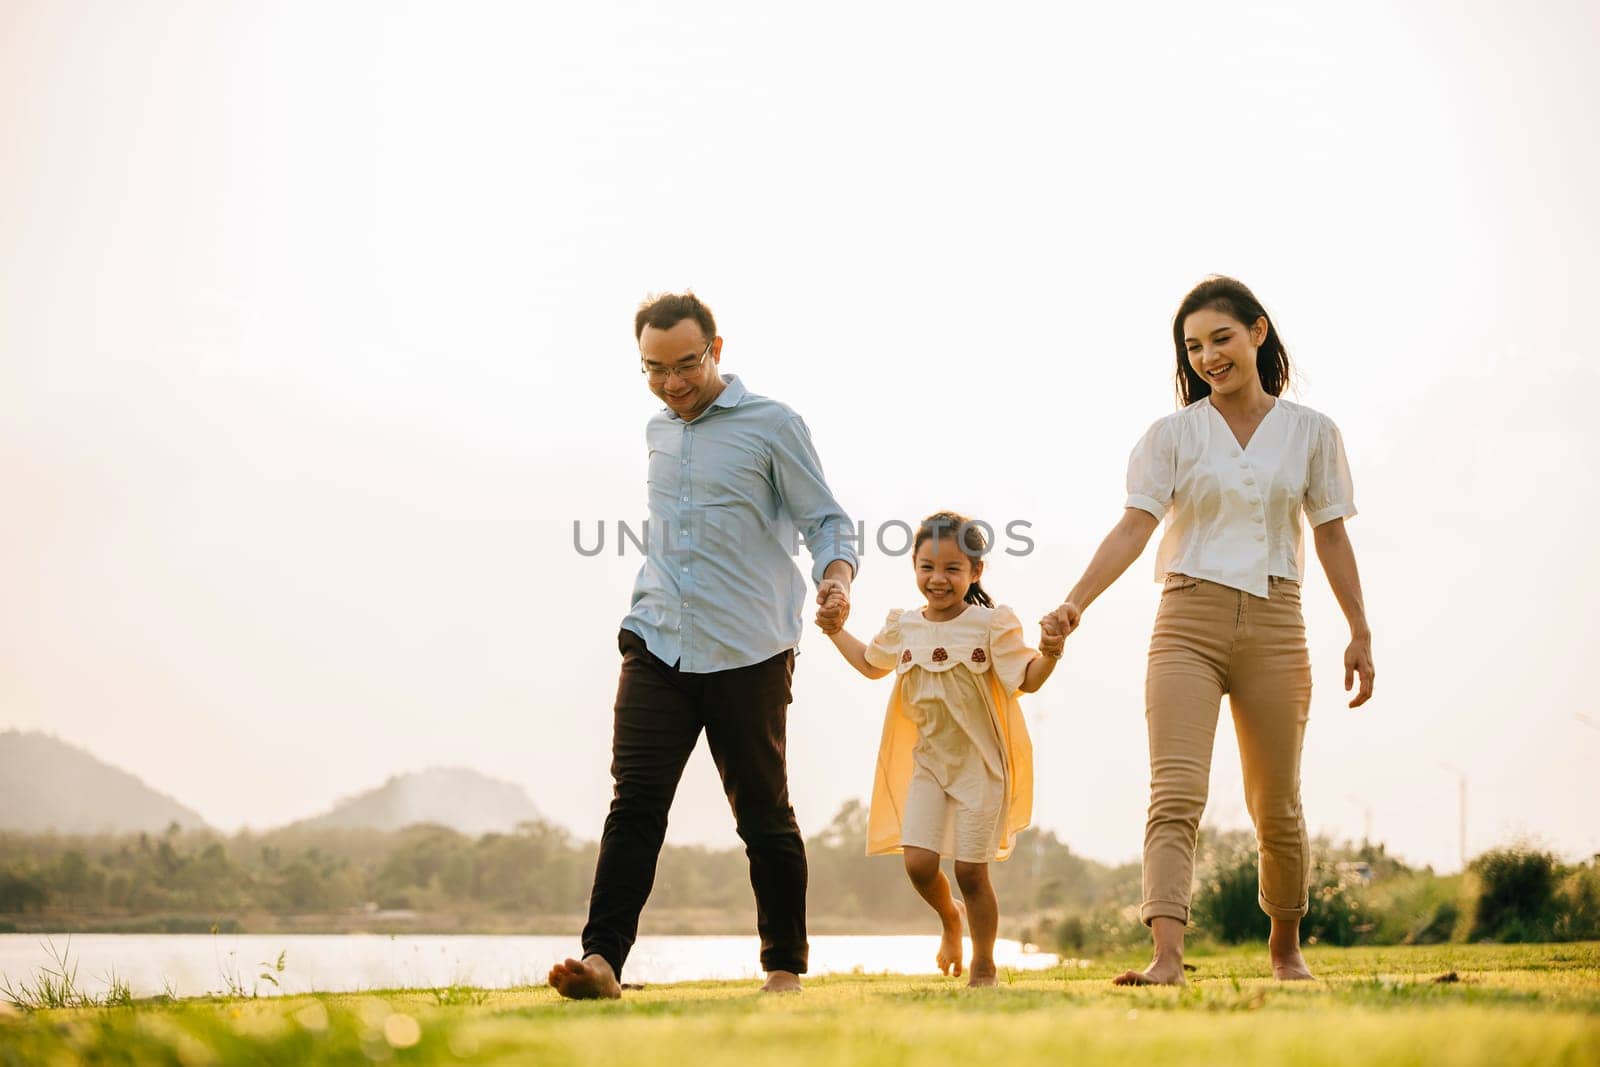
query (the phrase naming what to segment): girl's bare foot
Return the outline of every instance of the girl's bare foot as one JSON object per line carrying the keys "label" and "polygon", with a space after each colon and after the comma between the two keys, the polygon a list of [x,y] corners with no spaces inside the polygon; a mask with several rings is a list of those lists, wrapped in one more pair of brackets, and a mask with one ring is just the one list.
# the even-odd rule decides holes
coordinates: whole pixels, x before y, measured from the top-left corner
{"label": "girl's bare foot", "polygon": [[992,959],[980,959],[975,957],[972,962],[970,975],[968,984],[969,988],[986,987],[994,987],[998,985],[996,965]]}
{"label": "girl's bare foot", "polygon": [[580,961],[569,958],[553,967],[548,976],[548,984],[557,990],[560,995],[569,999],[616,999],[621,997],[621,987],[610,964],[601,956],[589,955]]}
{"label": "girl's bare foot", "polygon": [[941,916],[943,923],[943,932],[937,958],[937,963],[942,974],[960,976],[963,972],[963,925],[965,917],[965,905],[959,901],[952,901],[952,909],[947,915]]}
{"label": "girl's bare foot", "polygon": [[1158,956],[1145,971],[1130,970],[1113,978],[1113,984],[1121,986],[1148,985],[1186,985],[1181,959],[1173,963],[1169,958]]}

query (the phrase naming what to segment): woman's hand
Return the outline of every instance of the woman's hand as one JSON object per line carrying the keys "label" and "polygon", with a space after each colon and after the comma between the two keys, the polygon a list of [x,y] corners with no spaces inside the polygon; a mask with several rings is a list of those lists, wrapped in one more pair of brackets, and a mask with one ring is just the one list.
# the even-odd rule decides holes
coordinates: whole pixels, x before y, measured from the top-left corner
{"label": "woman's hand", "polygon": [[1041,638],[1038,647],[1039,653],[1052,659],[1059,659],[1063,653],[1065,640],[1065,632],[1053,613],[1045,616],[1040,620],[1041,632]]}
{"label": "woman's hand", "polygon": [[1345,670],[1344,688],[1349,693],[1357,676],[1360,681],[1359,691],[1349,704],[1349,708],[1357,708],[1367,702],[1372,695],[1375,673],[1373,663],[1370,634],[1361,636],[1353,637],[1345,652],[1344,660]]}
{"label": "woman's hand", "polygon": [[1057,609],[1040,619],[1042,629],[1049,625],[1055,627],[1059,634],[1062,641],[1077,628],[1081,620],[1081,610],[1078,605],[1069,600],[1062,603]]}
{"label": "woman's hand", "polygon": [[1374,671],[1371,647],[1371,633],[1366,616],[1356,561],[1344,521],[1341,517],[1313,528],[1314,544],[1336,598],[1347,619],[1352,637],[1345,653],[1345,691],[1350,691],[1357,676],[1360,681],[1359,691],[1349,704],[1351,708],[1359,707],[1369,700],[1373,692]]}

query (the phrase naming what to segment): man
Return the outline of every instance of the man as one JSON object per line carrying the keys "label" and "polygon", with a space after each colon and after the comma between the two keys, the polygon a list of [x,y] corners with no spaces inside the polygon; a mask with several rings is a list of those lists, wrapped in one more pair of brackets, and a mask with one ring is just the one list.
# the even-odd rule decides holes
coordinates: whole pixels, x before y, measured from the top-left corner
{"label": "man", "polygon": [[857,566],[851,521],[834,500],[802,419],[783,404],[750,392],[736,376],[719,373],[722,347],[710,310],[694,294],[668,295],[644,303],[636,314],[635,329],[645,381],[667,407],[647,423],[649,518],[646,554],[618,640],[623,659],[614,712],[613,764],[614,795],[601,840],[581,960],[568,959],[551,969],[548,982],[567,998],[614,998],[653,879],[675,789],[702,728],[746,847],[756,902],[766,992],[798,991],[807,962],[805,921],[806,859],[788,792],[785,756],[786,716],[806,586],[790,554],[796,530],[804,534],[818,588],[819,619],[831,625],[848,617],[850,585]]}

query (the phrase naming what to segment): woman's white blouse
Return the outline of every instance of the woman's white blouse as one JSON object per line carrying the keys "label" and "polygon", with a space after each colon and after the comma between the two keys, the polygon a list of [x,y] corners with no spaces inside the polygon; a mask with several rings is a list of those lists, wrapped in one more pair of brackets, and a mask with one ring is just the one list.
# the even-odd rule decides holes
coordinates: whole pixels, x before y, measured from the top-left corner
{"label": "woman's white blouse", "polygon": [[1127,504],[1167,521],[1156,559],[1156,580],[1171,572],[1210,580],[1266,598],[1270,575],[1299,581],[1304,571],[1302,511],[1313,527],[1356,514],[1351,476],[1340,433],[1331,419],[1309,408],[1278,398],[1243,449],[1208,396],[1155,422],[1129,456]]}

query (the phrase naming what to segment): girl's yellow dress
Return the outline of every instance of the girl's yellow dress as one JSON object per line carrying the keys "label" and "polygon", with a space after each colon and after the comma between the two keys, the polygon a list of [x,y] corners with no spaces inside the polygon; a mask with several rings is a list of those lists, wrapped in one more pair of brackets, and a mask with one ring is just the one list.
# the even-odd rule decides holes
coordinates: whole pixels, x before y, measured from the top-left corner
{"label": "girl's yellow dress", "polygon": [[973,604],[952,620],[931,623],[916,609],[891,611],[864,657],[874,666],[897,671],[884,725],[869,816],[867,854],[899,853],[907,846],[926,848],[960,861],[981,863],[1005,859],[1014,847],[1015,835],[1031,823],[1033,783],[1032,749],[1016,693],[1035,651],[1026,645],[1020,620],[1008,606],[986,608]]}

